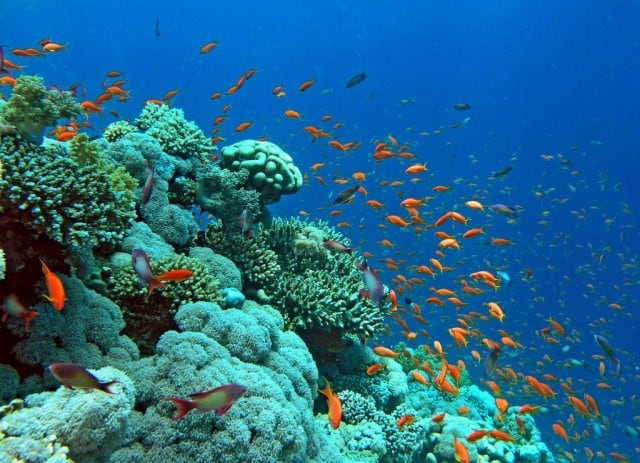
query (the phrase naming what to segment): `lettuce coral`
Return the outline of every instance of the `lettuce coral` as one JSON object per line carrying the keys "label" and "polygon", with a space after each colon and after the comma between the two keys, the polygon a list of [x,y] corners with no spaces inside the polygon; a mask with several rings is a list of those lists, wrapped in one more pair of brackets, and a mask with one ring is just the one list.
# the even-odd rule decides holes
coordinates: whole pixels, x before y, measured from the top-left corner
{"label": "lettuce coral", "polygon": [[40,144],[46,127],[53,125],[61,118],[70,119],[79,115],[82,111],[81,107],[68,92],[57,90],[47,90],[42,77],[23,75],[18,77],[10,98],[6,105],[3,105],[0,114],[4,120],[15,127],[26,140],[32,143]]}

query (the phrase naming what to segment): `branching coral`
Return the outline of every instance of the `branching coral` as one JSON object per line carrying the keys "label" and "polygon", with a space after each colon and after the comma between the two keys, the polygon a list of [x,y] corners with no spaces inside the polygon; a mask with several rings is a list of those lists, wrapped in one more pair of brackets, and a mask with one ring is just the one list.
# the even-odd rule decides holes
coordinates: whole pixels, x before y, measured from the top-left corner
{"label": "branching coral", "polygon": [[40,144],[46,127],[53,125],[61,118],[70,119],[79,115],[82,111],[80,105],[76,103],[69,93],[58,90],[47,90],[41,77],[24,75],[18,77],[10,98],[7,104],[2,106],[1,115],[7,122],[17,128],[21,135],[28,141],[32,143]]}
{"label": "branching coral", "polygon": [[130,256],[123,256],[122,265],[119,264],[120,260],[112,257],[113,266],[104,269],[104,273],[107,295],[122,308],[127,325],[124,332],[134,339],[144,353],[149,353],[160,335],[169,329],[174,328],[173,316],[180,305],[198,301],[216,301],[220,298],[218,282],[203,263],[196,259],[182,255],[173,254],[156,259],[150,258],[154,273],[159,274],[176,269],[190,269],[194,275],[182,282],[167,282],[164,287],[157,289],[148,297],[147,288],[142,286],[132,267]]}
{"label": "branching coral", "polygon": [[[133,181],[125,172],[106,162],[99,162],[79,164],[65,151],[64,146],[58,144],[42,147],[22,141],[16,136],[6,135],[0,138],[0,157],[6,171],[0,182],[0,190],[5,191],[0,199],[0,208],[6,215],[5,219],[17,221],[32,231],[34,235],[43,234],[65,246],[94,248],[100,245],[114,245],[122,239],[125,230],[132,224],[136,214],[132,191]],[[83,155],[79,155],[76,159],[80,160]]]}

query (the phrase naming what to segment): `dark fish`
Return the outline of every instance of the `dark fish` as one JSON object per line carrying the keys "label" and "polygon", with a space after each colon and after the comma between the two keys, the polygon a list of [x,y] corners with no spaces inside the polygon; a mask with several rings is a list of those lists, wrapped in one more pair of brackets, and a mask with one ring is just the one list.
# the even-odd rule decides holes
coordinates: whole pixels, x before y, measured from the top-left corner
{"label": "dark fish", "polygon": [[506,217],[517,218],[519,213],[517,209],[503,204],[493,204],[488,207],[494,212],[506,216]]}
{"label": "dark fish", "polygon": [[484,377],[487,378],[495,371],[498,365],[498,361],[501,350],[501,344],[496,344],[491,351],[489,355],[486,359],[484,365]]}
{"label": "dark fish", "polygon": [[71,389],[75,388],[92,389],[97,389],[109,394],[114,394],[109,388],[113,385],[121,382],[119,381],[100,382],[93,374],[81,366],[69,363],[57,363],[49,366],[51,372],[65,387]]}
{"label": "dark fish", "polygon": [[10,75],[10,73],[4,66],[4,55],[3,48],[4,47],[0,46],[0,75],[6,74]]}
{"label": "dark fish", "polygon": [[491,177],[495,179],[504,177],[512,171],[512,167],[511,166],[507,166],[493,172]]}
{"label": "dark fish", "polygon": [[362,188],[359,184],[344,190],[337,195],[332,204],[340,204],[351,203],[353,200],[357,191],[358,191]]}
{"label": "dark fish", "polygon": [[458,103],[454,105],[454,109],[459,111],[463,111],[468,110],[471,108],[471,105],[467,103]]}
{"label": "dark fish", "polygon": [[355,86],[359,84],[366,79],[366,75],[365,72],[363,72],[354,76],[347,82],[346,87],[346,88],[350,88]]}
{"label": "dark fish", "polygon": [[155,34],[156,36],[160,36],[161,33],[160,32],[159,19],[160,18],[156,17],[155,24]]}
{"label": "dark fish", "polygon": [[368,266],[366,259],[364,259],[362,264],[358,266],[362,273],[362,278],[365,288],[362,293],[375,304],[379,306],[385,296],[385,290],[384,286],[376,272]]}
{"label": "dark fish", "polygon": [[155,166],[151,166],[143,188],[141,204],[146,205],[149,201],[153,190],[155,170]]}
{"label": "dark fish", "polygon": [[596,334],[595,333],[594,338],[597,343],[601,348],[613,364],[619,364],[619,360],[616,356],[614,351],[607,339],[600,335]]}

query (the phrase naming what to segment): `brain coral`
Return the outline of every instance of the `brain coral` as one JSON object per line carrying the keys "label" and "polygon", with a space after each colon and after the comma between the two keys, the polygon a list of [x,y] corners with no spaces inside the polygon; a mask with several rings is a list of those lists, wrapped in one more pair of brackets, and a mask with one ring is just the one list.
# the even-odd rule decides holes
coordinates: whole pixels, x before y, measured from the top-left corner
{"label": "brain coral", "polygon": [[234,171],[245,169],[249,172],[248,186],[260,192],[264,204],[277,202],[282,194],[292,194],[299,190],[303,183],[303,178],[299,169],[294,165],[292,157],[275,144],[265,141],[245,140],[223,148],[220,164],[222,168]]}
{"label": "brain coral", "polygon": [[[132,190],[133,180],[123,171],[108,163],[82,162],[83,156],[88,156],[87,152],[72,154],[67,152],[64,146],[57,143],[44,147],[23,141],[18,136],[6,134],[0,138],[0,159],[4,164],[5,174],[0,180],[0,190],[4,191],[0,199],[0,211],[4,212],[4,220],[26,227],[35,235],[44,234],[64,246],[94,248],[100,245],[115,245],[121,240],[127,228],[132,224],[136,214]],[[96,150],[85,146],[86,150]]]}

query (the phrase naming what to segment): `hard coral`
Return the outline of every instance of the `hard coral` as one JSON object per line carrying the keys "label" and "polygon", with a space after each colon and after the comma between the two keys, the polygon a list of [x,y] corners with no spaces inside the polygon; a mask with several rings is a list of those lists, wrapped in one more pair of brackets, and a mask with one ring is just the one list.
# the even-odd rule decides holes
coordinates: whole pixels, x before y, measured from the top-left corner
{"label": "hard coral", "polygon": [[303,178],[299,168],[294,165],[292,157],[275,144],[265,141],[245,140],[223,148],[220,164],[222,168],[234,171],[245,169],[249,172],[248,183],[244,186],[252,188],[260,192],[263,204],[278,202],[282,194],[292,194],[299,190],[303,183]]}
{"label": "hard coral", "polygon": [[0,156],[6,172],[0,181],[0,190],[5,191],[0,198],[0,210],[6,214],[5,220],[17,221],[32,231],[34,235],[45,234],[62,245],[93,248],[103,245],[114,245],[122,239],[125,230],[132,224],[136,214],[131,187],[133,183],[123,172],[108,162],[79,165],[66,151],[63,145],[58,144],[42,147],[26,142],[15,136],[5,135],[0,138]]}
{"label": "hard coral", "polygon": [[14,126],[26,140],[32,143],[40,144],[46,127],[53,125],[61,118],[70,119],[81,114],[81,107],[69,93],[58,90],[46,90],[42,77],[22,75],[18,77],[10,98],[7,104],[2,106],[1,116],[10,124]]}
{"label": "hard coral", "polygon": [[134,121],[137,127],[158,140],[164,152],[168,154],[204,162],[214,148],[210,140],[195,123],[187,121],[182,110],[177,108],[172,108],[167,105],[158,105],[151,103],[147,103],[139,117]]}

